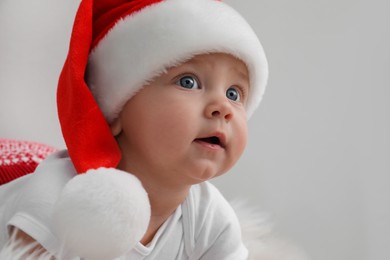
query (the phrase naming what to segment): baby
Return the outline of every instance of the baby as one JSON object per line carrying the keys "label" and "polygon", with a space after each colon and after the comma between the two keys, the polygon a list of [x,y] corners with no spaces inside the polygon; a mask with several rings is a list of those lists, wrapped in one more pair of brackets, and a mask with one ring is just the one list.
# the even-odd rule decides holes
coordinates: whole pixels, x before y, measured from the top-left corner
{"label": "baby", "polygon": [[76,15],[68,56],[60,77],[57,98],[59,117],[67,149],[49,156],[35,172],[1,187],[0,194],[7,194],[9,201],[0,207],[0,247],[5,243],[11,230],[24,245],[33,245],[27,253],[38,250],[45,251],[58,258],[119,259],[247,259],[248,253],[241,240],[239,223],[232,209],[215,187],[207,181],[227,172],[239,159],[247,143],[247,121],[259,103],[264,92],[268,74],[267,62],[261,45],[252,29],[238,13],[221,1],[211,0],[137,0],[133,1],[83,0]]}

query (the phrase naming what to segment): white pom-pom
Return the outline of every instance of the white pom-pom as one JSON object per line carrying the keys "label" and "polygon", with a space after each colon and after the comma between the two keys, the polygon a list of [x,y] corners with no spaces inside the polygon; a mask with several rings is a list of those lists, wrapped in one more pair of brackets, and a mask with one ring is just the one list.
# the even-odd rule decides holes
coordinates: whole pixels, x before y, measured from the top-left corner
{"label": "white pom-pom", "polygon": [[53,224],[57,235],[65,251],[69,251],[74,255],[88,259],[113,259],[125,254],[132,249],[137,242],[141,240],[147,229],[150,218],[150,205],[147,194],[140,182],[135,176],[125,172],[111,168],[99,168],[77,176],[70,180],[64,188],[53,210]]}

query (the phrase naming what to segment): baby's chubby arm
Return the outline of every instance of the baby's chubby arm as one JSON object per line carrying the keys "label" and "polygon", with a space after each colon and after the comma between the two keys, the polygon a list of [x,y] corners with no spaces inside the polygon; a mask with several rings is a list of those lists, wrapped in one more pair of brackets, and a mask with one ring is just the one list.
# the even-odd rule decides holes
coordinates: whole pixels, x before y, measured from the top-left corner
{"label": "baby's chubby arm", "polygon": [[[75,174],[72,170],[72,165],[66,157],[64,150],[51,155],[42,162],[40,164],[34,173],[27,175],[4,186],[3,191],[0,196],[7,195],[7,199],[0,213],[0,219],[2,227],[0,232],[4,231],[0,250],[2,253],[0,259],[26,259],[26,255],[30,255],[34,252],[39,252],[39,259],[54,259],[51,256],[60,252],[61,248],[51,227],[52,210],[57,198],[66,184]],[[5,251],[8,257],[3,257]],[[43,258],[43,254],[48,257]],[[28,259],[38,259],[34,257]],[[7,237],[4,233],[8,233]]]}

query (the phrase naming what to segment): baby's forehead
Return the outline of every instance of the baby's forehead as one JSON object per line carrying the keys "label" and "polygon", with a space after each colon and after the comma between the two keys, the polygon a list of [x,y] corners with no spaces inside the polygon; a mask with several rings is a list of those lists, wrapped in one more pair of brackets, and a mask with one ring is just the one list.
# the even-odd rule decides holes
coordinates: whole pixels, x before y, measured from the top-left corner
{"label": "baby's forehead", "polygon": [[180,63],[167,69],[167,71],[172,70],[177,70],[188,67],[201,68],[206,70],[208,69],[212,70],[222,65],[227,67],[241,78],[249,81],[249,72],[247,66],[244,62],[230,54],[222,53],[207,53],[205,54],[199,54],[187,59]]}

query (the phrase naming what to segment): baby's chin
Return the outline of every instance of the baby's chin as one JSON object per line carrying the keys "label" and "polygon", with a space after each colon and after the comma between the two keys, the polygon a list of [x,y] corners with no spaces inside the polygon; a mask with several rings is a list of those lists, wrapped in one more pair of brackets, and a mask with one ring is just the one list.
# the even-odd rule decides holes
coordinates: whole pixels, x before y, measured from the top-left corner
{"label": "baby's chin", "polygon": [[188,173],[190,177],[190,179],[192,183],[190,184],[198,184],[203,182],[208,181],[223,175],[227,173],[227,171],[231,168],[217,171],[209,168],[208,168],[193,172],[195,171],[191,171]]}

